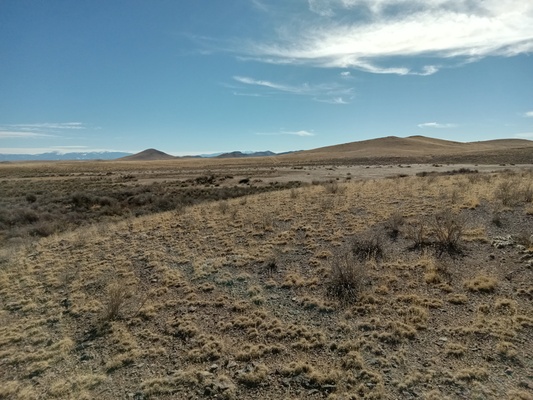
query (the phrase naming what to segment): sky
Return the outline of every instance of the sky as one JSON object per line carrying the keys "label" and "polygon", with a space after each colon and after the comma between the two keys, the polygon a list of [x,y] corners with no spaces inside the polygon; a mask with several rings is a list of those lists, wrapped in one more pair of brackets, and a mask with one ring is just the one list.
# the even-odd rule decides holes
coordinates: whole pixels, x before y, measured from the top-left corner
{"label": "sky", "polygon": [[46,152],[113,151],[137,152],[151,147],[175,155],[198,154],[232,151],[281,151],[300,150],[381,137],[421,135],[456,141],[476,141],[503,138],[533,139],[533,0],[129,0],[0,0],[0,153],[33,154]]}

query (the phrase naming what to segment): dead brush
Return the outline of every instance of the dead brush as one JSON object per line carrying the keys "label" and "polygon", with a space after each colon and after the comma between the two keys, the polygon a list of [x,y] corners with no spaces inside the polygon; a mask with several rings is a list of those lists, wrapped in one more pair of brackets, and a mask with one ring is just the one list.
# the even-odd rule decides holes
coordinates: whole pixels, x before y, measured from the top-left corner
{"label": "dead brush", "polygon": [[464,227],[465,223],[463,218],[459,215],[453,213],[452,211],[448,209],[434,215],[430,221],[431,227],[435,236],[435,245],[438,256],[441,256],[445,251],[449,254],[457,254],[461,253],[461,249],[460,245],[464,231]]}
{"label": "dead brush", "polygon": [[118,319],[118,318],[126,303],[131,294],[129,289],[125,287],[125,285],[118,282],[112,282],[108,287],[107,292],[107,296],[106,301],[103,312],[101,316],[101,321],[104,323],[112,321]]}
{"label": "dead brush", "polygon": [[384,252],[383,248],[381,235],[375,233],[363,238],[357,238],[353,241],[352,246],[352,252],[355,258],[362,262],[365,261],[373,260],[377,261],[384,258]]}
{"label": "dead brush", "polygon": [[335,181],[331,181],[324,183],[323,186],[326,192],[326,193],[335,194],[339,191],[339,186],[337,182]]}
{"label": "dead brush", "polygon": [[389,218],[385,221],[384,226],[388,234],[391,239],[395,239],[399,236],[401,226],[404,224],[404,216],[400,213],[396,211],[396,212],[392,213]]}
{"label": "dead brush", "polygon": [[99,321],[101,325],[105,325],[110,322],[121,318],[125,318],[129,319],[137,317],[143,307],[149,299],[149,295],[139,288],[132,289],[122,282],[118,281],[114,281],[107,286],[106,299]]}
{"label": "dead brush", "polygon": [[336,299],[345,304],[350,304],[356,302],[364,281],[365,275],[365,271],[362,263],[355,259],[354,254],[350,252],[346,252],[332,258],[329,262],[330,266],[330,275],[327,284],[327,292],[328,296]]}
{"label": "dead brush", "polygon": [[428,224],[426,218],[422,218],[418,220],[410,223],[409,223],[406,230],[407,236],[413,243],[410,249],[416,250],[421,249],[425,247],[429,244],[428,237]]}

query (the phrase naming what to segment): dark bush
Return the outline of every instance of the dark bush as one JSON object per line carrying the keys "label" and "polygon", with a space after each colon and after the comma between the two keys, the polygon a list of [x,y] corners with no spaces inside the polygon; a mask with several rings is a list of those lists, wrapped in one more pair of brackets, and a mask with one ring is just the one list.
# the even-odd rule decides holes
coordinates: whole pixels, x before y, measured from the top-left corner
{"label": "dark bush", "polygon": [[330,274],[329,279],[327,282],[327,295],[338,300],[342,303],[349,304],[356,302],[364,280],[364,270],[362,264],[358,262],[350,251],[332,258],[330,262]]}
{"label": "dark bush", "polygon": [[461,253],[460,244],[464,230],[464,220],[459,215],[455,214],[450,210],[446,210],[437,214],[431,219],[432,223],[431,224],[435,237],[435,246],[439,256],[446,252],[450,254],[455,253]]}
{"label": "dark bush", "polygon": [[398,236],[400,231],[400,227],[402,226],[404,222],[404,218],[402,214],[398,212],[395,212],[390,215],[390,217],[386,220],[384,225],[388,235],[393,239],[396,239]]}
{"label": "dark bush", "polygon": [[94,203],[94,201],[93,197],[86,193],[85,193],[78,192],[73,195],[72,196],[71,201],[73,205],[77,208],[83,208],[87,209],[91,207]]}
{"label": "dark bush", "polygon": [[356,258],[360,261],[377,260],[382,259],[384,255],[381,236],[377,233],[369,236],[365,238],[358,238],[354,239],[352,246],[352,252],[355,258]]}

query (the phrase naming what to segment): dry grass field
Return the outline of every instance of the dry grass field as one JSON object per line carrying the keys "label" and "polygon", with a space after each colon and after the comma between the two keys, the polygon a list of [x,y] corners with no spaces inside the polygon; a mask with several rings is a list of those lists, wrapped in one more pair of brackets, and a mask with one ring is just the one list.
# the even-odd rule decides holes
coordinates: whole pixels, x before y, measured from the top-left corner
{"label": "dry grass field", "polygon": [[[1,165],[2,208],[33,210],[39,220],[13,223],[27,225],[23,233],[13,226],[5,228],[0,254],[0,398],[5,399],[216,399],[533,399],[533,169],[529,168],[430,166],[395,167],[357,166],[291,167],[227,160],[203,168],[195,159],[184,164],[152,163],[141,169],[133,163],[65,163]],[[28,226],[50,222],[43,213],[65,214],[80,213],[69,227],[31,236]],[[167,209],[146,207],[162,197],[174,198],[189,190],[192,196],[212,190],[199,201],[178,202]],[[108,202],[90,202],[77,211],[73,193],[73,187],[90,199],[108,197]],[[150,194],[151,202],[127,208],[128,198]],[[130,211],[110,216],[99,212],[108,206]],[[242,190],[235,195],[220,196],[217,191]],[[285,187],[291,179],[300,183]]]}

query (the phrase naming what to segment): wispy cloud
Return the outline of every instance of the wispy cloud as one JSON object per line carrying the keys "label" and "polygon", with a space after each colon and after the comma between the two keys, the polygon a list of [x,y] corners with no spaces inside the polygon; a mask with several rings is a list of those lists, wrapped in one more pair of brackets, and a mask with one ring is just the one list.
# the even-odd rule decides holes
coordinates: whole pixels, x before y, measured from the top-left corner
{"label": "wispy cloud", "polygon": [[533,111],[529,111],[524,113],[524,117],[529,117],[533,118]]}
{"label": "wispy cloud", "polygon": [[80,122],[67,122],[63,123],[43,123],[21,124],[14,124],[9,126],[18,128],[22,130],[66,130],[64,129],[70,130],[74,129],[77,130],[82,129],[86,129],[85,123]]}
{"label": "wispy cloud", "polygon": [[339,105],[350,104],[341,97],[335,97],[333,98],[325,98],[327,99],[314,98],[315,101],[325,103]]}
{"label": "wispy cloud", "polygon": [[17,124],[0,125],[0,139],[31,139],[48,138],[61,136],[62,133],[68,132],[74,130],[82,130],[87,129],[86,125],[81,122],[65,122],[63,123],[39,123]]}
{"label": "wispy cloud", "polygon": [[448,123],[443,123],[431,122],[427,122],[429,123],[424,123],[418,124],[418,127],[421,128],[436,128],[440,129],[445,128],[453,128],[457,126],[456,124]]}
{"label": "wispy cloud", "polygon": [[314,135],[316,134],[311,131],[304,130],[294,131],[290,131],[282,130],[278,132],[259,132],[255,134],[257,135],[266,136],[287,135],[292,135],[296,136],[305,137],[316,136]]}
{"label": "wispy cloud", "polygon": [[257,9],[264,12],[268,11],[268,8],[262,1],[258,0],[251,0],[251,4]]}
{"label": "wispy cloud", "polygon": [[[286,64],[301,64],[321,67],[354,68],[373,73],[431,75],[450,62],[455,63],[473,62],[488,56],[511,56],[533,52],[533,2],[522,0],[486,0],[479,2],[468,0],[308,0],[310,14],[298,24],[295,14],[279,21],[274,40],[249,43],[238,50],[240,54],[264,62]],[[407,57],[421,57],[436,60],[421,66],[407,65]]]}
{"label": "wispy cloud", "polygon": [[301,94],[308,93],[310,89],[309,85],[305,84],[299,87],[286,85],[272,82],[265,80],[259,80],[248,77],[234,76],[233,79],[238,82],[248,85],[260,86],[280,91],[285,92],[296,94]]}
{"label": "wispy cloud", "polygon": [[98,148],[94,148],[86,146],[50,146],[48,147],[3,147],[5,148],[0,147],[0,154],[37,154],[48,153],[53,152],[61,154],[76,152],[114,152],[121,151],[133,153],[138,151],[118,150],[114,149]]}
{"label": "wispy cloud", "polygon": [[35,132],[26,131],[4,130],[0,130],[0,139],[30,139],[45,138],[54,137],[55,135],[48,134]]}
{"label": "wispy cloud", "polygon": [[258,93],[248,93],[233,91],[233,95],[238,96],[255,97],[264,97],[266,96]]}
{"label": "wispy cloud", "polygon": [[[278,93],[310,97],[314,100],[334,104],[348,104],[347,100],[353,96],[353,88],[334,83],[322,84],[313,84],[305,83],[298,85],[292,85],[247,77],[243,76],[233,76],[234,81],[238,82],[244,85],[266,90],[266,94],[273,94]],[[232,92],[236,95],[245,95],[246,92]],[[261,95],[254,92],[253,96],[257,97]]]}

